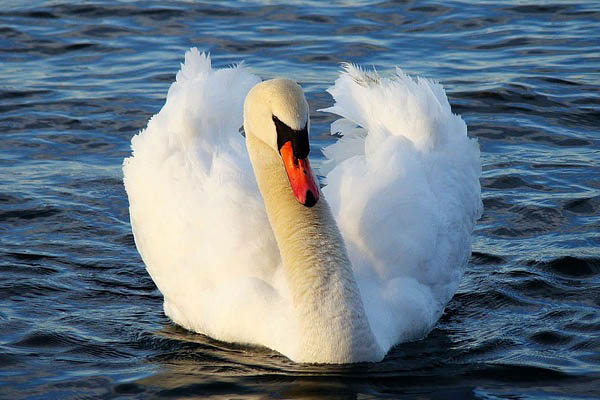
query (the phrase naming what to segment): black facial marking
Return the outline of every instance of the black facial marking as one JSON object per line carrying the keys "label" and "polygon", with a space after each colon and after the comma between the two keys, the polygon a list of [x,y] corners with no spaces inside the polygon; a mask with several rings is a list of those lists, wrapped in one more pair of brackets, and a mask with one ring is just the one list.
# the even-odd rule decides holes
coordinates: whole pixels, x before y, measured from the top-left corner
{"label": "black facial marking", "polygon": [[306,194],[306,199],[304,205],[307,207],[311,207],[315,205],[317,201],[316,201],[315,197],[312,192],[312,191],[309,190]]}
{"label": "black facial marking", "polygon": [[272,118],[275,124],[277,132],[277,140],[278,150],[280,151],[283,146],[286,142],[291,141],[294,157],[298,159],[303,159],[307,158],[310,150],[308,136],[307,123],[303,129],[299,130],[294,130],[284,123],[280,121],[277,117],[273,115]]}

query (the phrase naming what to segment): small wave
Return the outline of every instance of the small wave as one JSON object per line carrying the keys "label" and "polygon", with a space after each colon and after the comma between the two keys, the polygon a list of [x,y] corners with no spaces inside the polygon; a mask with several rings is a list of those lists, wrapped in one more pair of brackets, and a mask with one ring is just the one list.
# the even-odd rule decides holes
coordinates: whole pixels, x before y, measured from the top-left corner
{"label": "small wave", "polygon": [[[504,214],[505,223],[497,226],[489,231],[492,235],[499,237],[531,237],[555,231],[566,222],[566,218],[560,210],[553,207],[545,207],[533,205],[512,205],[508,210],[504,210]],[[541,184],[538,190],[545,189]],[[505,180],[501,180],[503,185],[509,177]],[[509,181],[514,182],[514,178]],[[534,185],[526,185],[530,187]]]}
{"label": "small wave", "polygon": [[[565,324],[564,327],[565,330],[570,330],[575,332],[584,333],[595,333],[600,334],[600,325],[600,321],[586,321],[582,318],[579,318],[579,320]],[[596,342],[600,341],[600,335],[597,338]]]}
{"label": "small wave", "polygon": [[569,256],[563,257],[546,262],[531,261],[527,264],[539,270],[540,270],[566,277],[577,278],[591,277],[600,274],[600,258],[580,258]]}
{"label": "small wave", "polygon": [[581,198],[567,201],[563,204],[562,208],[573,213],[583,215],[596,215],[600,213],[600,197],[596,197],[586,198]]}
{"label": "small wave", "polygon": [[473,378],[481,378],[492,379],[495,381],[499,380],[509,382],[532,382],[556,380],[563,380],[574,379],[570,375],[552,368],[547,368],[532,366],[509,364],[488,364],[483,368],[471,371],[467,374]]}
{"label": "small wave", "polygon": [[472,252],[470,263],[478,265],[495,264],[502,264],[506,262],[504,258],[496,255],[478,252]]}
{"label": "small wave", "polygon": [[4,90],[0,89],[0,99],[6,100],[7,99],[13,99],[28,98],[32,97],[36,98],[44,96],[53,93],[53,91],[49,90]]}
{"label": "small wave", "polygon": [[53,255],[45,254],[39,254],[24,252],[9,252],[4,254],[13,259],[20,261],[25,261],[30,262],[34,261],[49,260],[56,259],[57,257]]}
{"label": "small wave", "polygon": [[38,348],[57,348],[83,344],[84,340],[78,337],[62,332],[35,331],[27,335],[13,344],[14,345],[19,347]]}
{"label": "small wave", "polygon": [[534,333],[530,338],[538,344],[546,346],[563,346],[568,344],[573,340],[572,336],[549,330],[545,330]]}
{"label": "small wave", "polygon": [[501,190],[508,189],[529,188],[538,190],[542,190],[545,188],[541,185],[527,182],[524,178],[518,176],[510,175],[504,175],[496,177],[490,178],[486,178],[482,179],[483,186],[488,189],[499,189]]}
{"label": "small wave", "polygon": [[503,288],[501,289],[494,289],[474,291],[457,293],[453,298],[453,302],[458,302],[463,312],[468,311],[469,315],[473,316],[482,313],[486,313],[492,310],[504,309],[508,307],[528,307],[530,303],[516,292],[512,292]]}
{"label": "small wave", "polygon": [[60,214],[61,210],[51,207],[47,206],[34,209],[27,209],[4,211],[0,211],[0,221],[7,222],[17,220],[24,220],[28,221],[31,220],[51,217]]}
{"label": "small wave", "polygon": [[119,360],[127,359],[133,356],[132,354],[122,350],[115,345],[105,343],[101,344],[86,343],[82,343],[64,352],[64,355],[68,354],[73,355],[77,358],[81,358],[85,359],[91,356],[95,358],[106,359],[121,359]]}
{"label": "small wave", "polygon": [[521,5],[509,7],[505,8],[506,11],[524,14],[548,14],[554,16],[564,11],[572,9],[572,6],[566,5],[549,4],[547,5]]}

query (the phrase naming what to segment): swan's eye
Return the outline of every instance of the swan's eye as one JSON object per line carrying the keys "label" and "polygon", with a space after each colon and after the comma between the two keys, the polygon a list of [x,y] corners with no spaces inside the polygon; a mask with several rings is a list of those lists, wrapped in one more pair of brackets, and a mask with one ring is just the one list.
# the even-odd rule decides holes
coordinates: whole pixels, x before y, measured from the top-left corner
{"label": "swan's eye", "polygon": [[279,152],[286,142],[291,142],[294,155],[297,159],[304,159],[308,157],[310,150],[308,135],[308,123],[300,130],[294,130],[273,115],[272,118],[275,124],[277,132],[277,141]]}

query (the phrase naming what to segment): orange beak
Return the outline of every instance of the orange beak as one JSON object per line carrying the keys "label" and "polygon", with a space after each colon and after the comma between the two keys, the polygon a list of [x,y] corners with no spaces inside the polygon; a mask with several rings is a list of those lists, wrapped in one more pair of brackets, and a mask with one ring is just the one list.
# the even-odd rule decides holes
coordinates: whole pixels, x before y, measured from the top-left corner
{"label": "orange beak", "polygon": [[300,203],[308,207],[314,206],[317,202],[319,198],[319,187],[316,179],[311,169],[308,157],[303,159],[296,158],[293,151],[292,142],[288,141],[280,148],[280,152],[294,195]]}

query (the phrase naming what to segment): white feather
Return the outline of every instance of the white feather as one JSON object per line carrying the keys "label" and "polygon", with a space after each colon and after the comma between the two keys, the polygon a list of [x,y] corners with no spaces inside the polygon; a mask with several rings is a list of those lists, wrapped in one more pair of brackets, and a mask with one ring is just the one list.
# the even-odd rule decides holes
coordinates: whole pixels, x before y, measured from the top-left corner
{"label": "white feather", "polygon": [[458,286],[471,251],[471,235],[475,221],[482,212],[479,181],[480,171],[479,150],[476,140],[468,138],[466,125],[460,117],[453,115],[442,86],[426,79],[413,80],[398,69],[391,78],[383,78],[348,64],[329,92],[335,100],[335,105],[325,110],[344,118],[332,123],[332,132],[343,135],[340,140],[324,149],[329,171],[326,177],[328,184],[323,190],[338,223],[352,261],[372,328],[381,346],[385,349],[396,343],[420,338],[430,331]]}
{"label": "white feather", "polygon": [[[124,183],[129,197],[131,218],[136,244],[151,276],[165,297],[165,313],[178,324],[221,340],[265,345],[293,358],[299,341],[298,325],[291,314],[290,293],[281,262],[281,258],[239,129],[243,119],[243,103],[247,93],[260,80],[243,66],[212,70],[209,57],[192,48],[168,93],[165,106],[132,141],[133,155],[124,161]],[[481,212],[479,151],[476,141],[468,138],[464,121],[452,113],[442,87],[426,79],[410,79],[398,69],[392,78],[383,78],[348,65],[330,91],[336,104],[327,110],[343,117],[331,126],[344,137],[324,150],[328,183],[324,191],[346,244],[371,328],[380,348],[385,352],[396,343],[423,337],[430,331],[457,288],[470,253],[471,231]]]}
{"label": "white feather", "polygon": [[285,285],[275,290],[272,285],[278,281],[280,256],[265,213],[265,208],[256,184],[243,138],[238,131],[243,119],[242,108],[246,93],[261,80],[242,66],[217,70],[211,68],[210,57],[193,49],[188,53],[175,82],[170,87],[164,107],[150,121],[147,128],[132,139],[133,156],[124,161],[124,180],[130,203],[131,222],[137,246],[150,274],[165,298],[165,312],[176,322],[187,328],[229,341],[255,342],[256,331],[263,327],[255,324],[256,308],[269,307],[274,319]]}

